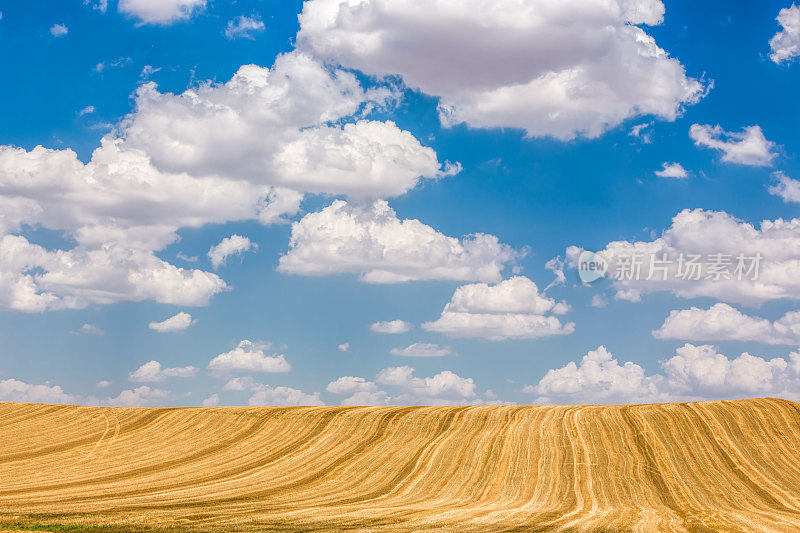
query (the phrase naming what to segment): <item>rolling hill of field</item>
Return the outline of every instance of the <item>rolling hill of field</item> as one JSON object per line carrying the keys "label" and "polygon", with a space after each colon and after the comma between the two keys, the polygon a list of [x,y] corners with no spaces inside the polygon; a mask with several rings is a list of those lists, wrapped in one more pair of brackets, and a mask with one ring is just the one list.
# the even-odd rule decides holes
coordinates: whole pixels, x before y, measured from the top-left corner
{"label": "rolling hill of field", "polygon": [[445,531],[800,531],[800,405],[772,398],[740,401],[634,406],[535,407],[529,406],[342,408],[106,408],[0,403],[0,529],[127,531],[153,530],[196,531],[436,530]]}

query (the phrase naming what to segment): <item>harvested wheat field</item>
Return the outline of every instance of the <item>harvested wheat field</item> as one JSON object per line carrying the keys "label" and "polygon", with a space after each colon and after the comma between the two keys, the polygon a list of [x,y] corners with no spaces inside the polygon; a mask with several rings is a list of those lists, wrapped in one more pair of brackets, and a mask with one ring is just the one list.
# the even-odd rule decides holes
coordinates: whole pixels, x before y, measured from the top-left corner
{"label": "harvested wheat field", "polygon": [[0,403],[0,529],[127,531],[251,531],[373,530],[510,531],[797,531],[800,527],[800,411],[798,404],[773,398],[737,401],[631,406],[521,406],[345,408],[106,408]]}

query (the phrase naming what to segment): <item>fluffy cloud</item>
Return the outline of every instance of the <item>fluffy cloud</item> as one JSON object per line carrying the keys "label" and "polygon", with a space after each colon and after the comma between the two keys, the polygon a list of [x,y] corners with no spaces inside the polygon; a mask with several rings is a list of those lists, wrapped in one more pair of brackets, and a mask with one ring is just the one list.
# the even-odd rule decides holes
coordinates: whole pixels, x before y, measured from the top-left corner
{"label": "fluffy cloud", "polygon": [[399,334],[407,332],[413,329],[413,325],[407,322],[398,319],[390,321],[379,321],[372,324],[368,327],[371,331],[379,333],[392,334]]}
{"label": "fluffy cloud", "polygon": [[[23,311],[83,307],[91,303],[108,303],[124,300],[154,299],[166,303],[202,304],[227,285],[215,274],[178,268],[156,257],[153,252],[175,241],[179,227],[267,215],[271,208],[268,190],[257,191],[246,184],[212,178],[199,180],[185,175],[165,175],[152,168],[145,154],[125,150],[121,141],[106,139],[85,166],[71,150],[50,150],[38,147],[29,152],[11,147],[0,147],[0,201],[5,215],[0,222],[0,235],[29,226],[39,226],[65,233],[78,243],[70,250],[49,251],[15,234],[0,237],[4,260],[0,266],[0,306]],[[226,196],[226,203],[213,198],[219,194]]]}
{"label": "fluffy cloud", "polygon": [[218,394],[212,394],[205,398],[202,402],[202,407],[215,407],[219,405],[220,401]]}
{"label": "fluffy cloud", "polygon": [[662,170],[655,171],[655,175],[659,177],[668,178],[673,178],[680,179],[687,178],[688,174],[681,164],[676,162],[668,163],[670,162],[663,162],[662,165]]}
{"label": "fluffy cloud", "polygon": [[259,384],[254,387],[254,393],[248,400],[249,405],[258,406],[266,405],[271,406],[321,406],[326,405],[320,399],[318,391],[311,394],[309,394],[297,389],[283,386],[274,387]]}
{"label": "fluffy cloud", "polygon": [[[352,73],[327,68],[301,53],[279,55],[272,69],[244,65],[226,84],[204,83],[181,94],[160,93],[154,83],[143,84],[136,93],[135,108],[101,143],[87,163],[80,161],[74,151],[0,146],[0,280],[0,309],[34,312],[132,300],[150,300],[178,305],[205,305],[213,295],[228,288],[224,281],[211,272],[175,267],[155,254],[178,240],[178,229],[252,219],[264,224],[277,223],[296,213],[305,192],[342,194],[360,197],[398,195],[415,186],[421,177],[437,177],[452,171],[442,169],[434,152],[392,123],[365,120],[365,112],[392,97],[386,89],[363,90]],[[73,248],[50,251],[18,234],[33,226],[60,232]]]}
{"label": "fluffy cloud", "polygon": [[782,27],[781,31],[777,32],[771,39],[769,44],[772,52],[769,57],[777,64],[789,61],[800,55],[800,6],[794,5],[781,9],[776,19]]}
{"label": "fluffy cloud", "polygon": [[375,383],[367,381],[362,377],[344,376],[334,381],[329,383],[326,388],[327,391],[334,394],[352,394],[358,392],[374,392],[378,389]]}
{"label": "fluffy cloud", "polygon": [[[497,401],[495,395],[489,391],[482,398],[477,392],[476,386],[471,378],[464,378],[451,371],[444,371],[430,377],[422,378],[414,376],[414,368],[407,366],[385,368],[380,371],[373,382],[361,377],[344,376],[328,384],[326,389],[329,393],[349,396],[340,402],[344,405],[450,405],[503,403]],[[378,384],[395,390],[392,395],[380,389]]]}
{"label": "fluffy cloud", "polygon": [[78,403],[77,397],[66,393],[58,386],[52,386],[47,384],[39,385],[34,385],[15,379],[5,379],[0,382],[0,401],[13,402],[45,403],[62,404],[71,404]]}
{"label": "fluffy cloud", "polygon": [[795,400],[799,399],[800,354],[791,353],[789,362],[781,358],[766,359],[745,353],[734,359],[730,359],[719,353],[714,346],[696,346],[687,344],[676,350],[676,355],[662,363],[669,386],[677,394],[696,395],[709,398],[738,396],[769,395]]}
{"label": "fluffy cloud", "polygon": [[600,308],[607,307],[608,303],[604,296],[600,294],[596,294],[592,296],[589,305],[593,307]]}
{"label": "fluffy cloud", "polygon": [[538,395],[537,403],[638,403],[764,396],[775,396],[797,401],[800,397],[800,354],[792,353],[788,361],[781,358],[766,359],[745,353],[733,360],[718,352],[714,346],[698,346],[687,344],[676,350],[676,355],[660,363],[664,374],[647,375],[642,367],[632,362],[621,364],[602,346],[584,356],[580,364],[571,362],[561,368],[549,370],[536,386],[526,386],[522,391]]}
{"label": "fluffy cloud", "polygon": [[248,403],[251,405],[272,405],[291,406],[295,405],[318,406],[325,405],[320,399],[319,393],[315,392],[310,394],[297,389],[283,386],[279,386],[275,387],[257,382],[250,376],[238,377],[231,379],[221,388],[226,391],[238,391],[236,392],[248,391],[252,393]]}
{"label": "fluffy cloud", "polygon": [[284,373],[291,371],[291,366],[282,354],[267,355],[264,351],[270,348],[270,343],[255,343],[248,340],[242,340],[235,349],[221,354],[213,358],[208,365],[209,371],[224,372],[236,371]]}
{"label": "fluffy cloud", "polygon": [[[207,0],[119,0],[118,7],[119,12],[136,18],[142,24],[168,25],[180,21],[189,19],[194,13],[204,8]],[[100,5],[107,6],[107,0],[103,0]]]}
{"label": "fluffy cloud", "polygon": [[[136,110],[125,123],[126,143],[150,155],[155,166],[163,171],[188,173],[194,175],[218,175],[305,192],[383,197],[401,194],[413,188],[422,176],[432,178],[456,171],[454,166],[442,170],[434,151],[421,145],[411,134],[398,128],[393,122],[379,122],[359,118],[367,109],[385,104],[392,95],[383,88],[364,91],[353,74],[340,70],[330,70],[304,54],[290,53],[279,56],[271,69],[250,65],[243,66],[224,84],[205,84],[178,95],[159,92],[153,82],[142,85],[137,92]],[[350,119],[346,124],[330,125]]]}
{"label": "fluffy cloud", "polygon": [[383,406],[390,405],[391,399],[386,392],[382,391],[369,392],[365,391],[359,391],[341,401],[341,406]]}
{"label": "fluffy cloud", "polygon": [[752,166],[769,166],[777,155],[774,151],[776,147],[775,143],[766,139],[759,125],[746,127],[740,132],[729,132],[722,129],[719,125],[713,126],[707,125],[693,124],[690,128],[689,134],[696,146],[710,148],[722,152],[722,161],[730,163]]}
{"label": "fluffy cloud", "polygon": [[54,37],[60,37],[68,34],[68,29],[66,25],[62,24],[54,24],[50,29],[50,34]]}
{"label": "fluffy cloud", "polygon": [[157,361],[151,360],[129,374],[129,380],[133,382],[160,382],[170,377],[176,377],[185,378],[197,376],[197,369],[192,366],[169,368],[162,368],[161,364]]}
{"label": "fluffy cloud", "polygon": [[340,344],[337,346],[337,350],[341,352],[349,352],[350,348],[350,344],[349,342],[345,342],[345,343]]}
{"label": "fluffy cloud", "polygon": [[725,340],[750,341],[776,345],[800,345],[800,312],[796,311],[787,313],[782,317],[774,322],[767,319],[746,315],[727,304],[718,303],[707,309],[693,307],[687,310],[673,310],[659,329],[652,332],[654,337],[662,339],[674,339],[700,341],[718,341]]}
{"label": "fluffy cloud", "polygon": [[93,324],[86,323],[81,326],[77,331],[72,331],[69,333],[73,334],[98,335],[103,335],[104,331],[99,327]]}
{"label": "fluffy cloud", "polygon": [[449,347],[441,347],[436,344],[416,342],[404,348],[395,348],[390,351],[391,354],[396,356],[413,357],[441,357],[451,355],[458,355]]}
{"label": "fluffy cloud", "polygon": [[244,377],[235,377],[230,379],[223,385],[222,389],[228,391],[242,391],[249,390],[256,386],[254,379],[250,376],[246,376]]}
{"label": "fluffy cloud", "polygon": [[177,332],[185,330],[196,322],[189,313],[180,312],[179,313],[161,322],[149,322],[148,328],[160,332]]}
{"label": "fluffy cloud", "polygon": [[369,205],[351,204],[338,200],[318,212],[309,214],[293,224],[289,251],[280,258],[278,271],[302,275],[320,275],[344,273],[357,273],[362,281],[373,283],[392,283],[428,279],[474,280],[496,281],[500,279],[502,269],[519,255],[511,248],[503,244],[493,235],[475,234],[459,239],[447,236],[414,219],[400,220],[385,201],[377,201]]}
{"label": "fluffy cloud", "polygon": [[446,370],[430,377],[420,378],[413,376],[414,368],[407,366],[385,368],[380,371],[375,380],[382,384],[401,388],[405,391],[397,400],[401,402],[410,402],[426,400],[433,404],[466,402],[477,397],[476,386],[471,378],[462,378],[453,372]]}
{"label": "fluffy cloud", "polygon": [[451,311],[456,312],[481,313],[491,314],[498,313],[527,313],[539,315],[552,311],[558,313],[564,304],[540,294],[535,283],[524,276],[516,276],[492,286],[482,283],[467,285],[457,288],[449,304]]}
{"label": "fluffy cloud", "polygon": [[254,39],[254,34],[263,32],[265,28],[264,24],[257,15],[249,16],[240,15],[229,21],[225,29],[224,33],[227,38],[232,40],[241,38],[250,39]]}
{"label": "fluffy cloud", "polygon": [[174,398],[173,394],[168,391],[143,385],[134,389],[123,390],[120,394],[115,397],[108,398],[99,402],[101,405],[121,407],[137,407],[160,406]]}
{"label": "fluffy cloud", "polygon": [[791,178],[779,171],[774,173],[773,176],[776,180],[776,184],[769,187],[769,193],[780,197],[786,202],[800,203],[800,181]]}
{"label": "fluffy cloud", "polygon": [[257,244],[252,243],[247,237],[234,234],[229,237],[222,239],[220,243],[211,247],[208,252],[207,255],[212,264],[215,269],[224,264],[229,256],[240,255],[246,251],[257,248]]}
{"label": "fluffy cloud", "polygon": [[523,392],[539,395],[537,401],[544,403],[556,403],[566,401],[575,401],[588,403],[641,402],[659,401],[660,393],[658,387],[661,377],[648,377],[641,366],[631,362],[627,362],[621,365],[603,345],[583,356],[580,365],[570,362],[562,368],[549,370],[536,386],[525,386]]}
{"label": "fluffy cloud", "polygon": [[567,335],[574,332],[574,322],[563,324],[556,316],[549,316],[526,314],[483,314],[451,312],[445,310],[437,321],[422,324],[424,329],[441,333],[452,337],[473,338],[482,338],[493,341],[498,341],[510,339],[532,339],[556,335]]}
{"label": "fluffy cloud", "polygon": [[378,76],[399,74],[408,86],[440,97],[440,119],[446,125],[463,122],[475,127],[514,127],[524,129],[529,136],[552,136],[566,140],[580,134],[593,138],[632,116],[652,115],[674,121],[684,104],[695,103],[705,94],[703,84],[687,76],[679,61],[670,57],[639,25],[661,24],[665,8],[659,0],[564,1],[558,0],[505,0],[489,3],[478,0],[441,0],[433,3],[419,0],[311,0],[304,3],[297,40],[299,48],[330,61]]}
{"label": "fluffy cloud", "polygon": [[[161,303],[180,305],[205,305],[211,296],[227,287],[224,281],[212,273],[176,267],[158,258],[150,251],[127,247],[122,243],[109,242],[103,247],[78,246],[70,250],[49,251],[19,235],[0,236],[0,309],[28,312],[38,312],[54,309],[79,309],[91,304],[105,304],[128,300],[135,301],[151,299]],[[134,233],[119,238],[136,238]]]}
{"label": "fluffy cloud", "polygon": [[[610,264],[606,276],[613,279],[618,298],[637,301],[644,292],[667,291],[684,298],[709,297],[726,302],[753,305],[772,300],[800,298],[800,219],[763,220],[759,227],[742,221],[723,211],[686,210],[674,216],[671,227],[652,241],[617,241],[610,243],[599,254]],[[566,249],[569,265],[576,268],[582,249],[574,246]]]}
{"label": "fluffy cloud", "polygon": [[524,276],[516,276],[492,286],[482,283],[467,285],[457,288],[451,300],[445,307],[439,319],[433,322],[426,322],[421,326],[425,329],[442,333],[448,336],[482,338],[498,341],[513,338],[538,338],[553,335],[571,334],[574,330],[574,323],[562,324],[558,318],[547,313],[562,314],[570,308],[565,302],[558,302],[541,294],[534,282]]}

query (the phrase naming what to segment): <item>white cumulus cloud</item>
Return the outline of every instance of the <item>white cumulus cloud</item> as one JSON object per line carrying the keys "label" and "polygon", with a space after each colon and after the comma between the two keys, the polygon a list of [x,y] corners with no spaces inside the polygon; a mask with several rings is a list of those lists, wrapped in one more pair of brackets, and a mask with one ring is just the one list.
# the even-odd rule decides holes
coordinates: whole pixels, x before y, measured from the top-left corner
{"label": "white cumulus cloud", "polygon": [[118,12],[137,18],[140,24],[169,25],[179,21],[187,20],[195,13],[205,7],[207,0],[119,0],[118,7]]}
{"label": "white cumulus cloud", "polygon": [[781,397],[797,401],[800,382],[800,355],[796,353],[790,354],[790,362],[780,358],[767,359],[745,353],[732,359],[720,354],[714,346],[696,346],[687,344],[676,350],[676,355],[662,363],[669,386],[674,395],[686,395],[704,398],[771,396]]}
{"label": "white cumulus cloud", "polygon": [[380,384],[402,388],[403,392],[397,401],[402,402],[407,401],[411,402],[425,400],[431,403],[454,403],[465,402],[477,397],[476,386],[472,378],[464,378],[453,372],[448,370],[443,371],[431,377],[421,378],[414,376],[414,368],[407,366],[385,368],[380,371],[375,379]]}
{"label": "white cumulus cloud", "polygon": [[246,237],[235,234],[223,239],[218,244],[211,247],[208,252],[207,255],[212,264],[215,269],[224,264],[229,256],[240,255],[245,252],[252,249],[257,249],[257,244],[253,243]]}
{"label": "white cumulus cloud", "polygon": [[421,145],[418,140],[391,121],[381,122],[364,118],[365,108],[386,105],[394,96],[386,89],[378,88],[365,91],[352,73],[330,69],[304,54],[293,52],[278,56],[272,68],[244,65],[224,84],[206,83],[177,95],[160,92],[152,81],[141,85],[136,94],[136,110],[125,123],[126,145],[145,151],[150,156],[155,167],[166,172],[186,172],[192,175],[220,175],[256,184],[290,188],[302,192],[341,194],[363,197],[386,197],[401,194],[416,186],[421,177],[434,178],[455,172],[458,166],[441,166],[433,149]]}
{"label": "white cumulus cloud", "polygon": [[47,384],[39,384],[41,385],[30,384],[13,378],[0,381],[0,401],[13,402],[43,403],[62,404],[74,404],[79,402],[77,397],[64,392],[61,387]]}
{"label": "white cumulus cloud", "polygon": [[307,393],[301,390],[283,386],[272,386],[256,382],[251,376],[239,377],[230,379],[223,387],[223,390],[230,391],[248,391],[252,393],[249,399],[249,405],[308,406],[320,406],[325,405],[318,392],[311,393]]}
{"label": "white cumulus cloud", "polygon": [[673,310],[659,329],[652,332],[654,337],[662,339],[675,339],[697,341],[721,341],[725,340],[757,342],[774,345],[800,345],[800,311],[787,312],[783,317],[775,321],[747,315],[725,303],[716,303],[708,309],[694,307],[684,310]]}
{"label": "white cumulus cloud", "polygon": [[336,394],[352,394],[358,392],[373,392],[377,390],[377,386],[375,383],[367,381],[364,377],[343,376],[329,383],[326,388],[328,392]]}
{"label": "white cumulus cloud", "polygon": [[93,324],[85,323],[76,331],[72,331],[69,333],[74,334],[99,335],[103,335],[104,331],[99,327]]}
{"label": "white cumulus cloud", "polygon": [[399,319],[388,321],[380,321],[373,323],[369,326],[369,329],[374,332],[388,334],[399,334],[407,332],[413,329],[413,325]]}
{"label": "white cumulus cloud", "polygon": [[773,36],[770,40],[771,56],[772,61],[778,64],[790,61],[800,55],[800,6],[793,4],[792,6],[781,9],[776,19],[780,25],[782,29]]}
{"label": "white cumulus cloud", "polygon": [[177,332],[185,330],[196,322],[191,315],[185,312],[179,312],[179,313],[160,322],[149,322],[148,328],[160,332]]}
{"label": "white cumulus cloud", "polygon": [[168,391],[144,385],[136,388],[124,390],[117,396],[108,398],[100,401],[101,405],[121,407],[142,407],[161,406],[173,399],[174,395]]}
{"label": "white cumulus cloud", "polygon": [[185,378],[197,376],[197,369],[192,366],[167,368],[163,368],[159,361],[151,360],[129,374],[129,380],[133,382],[142,382],[147,383],[164,381],[168,378],[173,377]]}
{"label": "white cumulus cloud", "polygon": [[[361,198],[398,195],[414,187],[420,179],[452,174],[458,166],[440,164],[435,153],[393,123],[367,120],[366,112],[393,99],[391,90],[385,88],[363,89],[352,73],[327,67],[302,53],[280,55],[271,69],[245,64],[226,83],[202,83],[180,94],[161,93],[153,82],[142,84],[135,95],[135,110],[105,137],[86,164],[70,149],[0,147],[0,309],[33,312],[127,301],[153,300],[176,305],[206,305],[212,296],[228,288],[224,280],[211,272],[176,267],[156,254],[178,240],[179,229],[251,219],[266,224],[283,222],[298,211],[304,193],[346,194]],[[62,234],[76,245],[68,249],[49,249],[26,240],[25,228],[43,228]]]}
{"label": "white cumulus cloud", "polygon": [[270,348],[270,343],[255,343],[248,340],[243,340],[232,350],[221,354],[213,358],[208,365],[209,371],[224,372],[238,371],[253,372],[265,372],[282,373],[291,371],[291,366],[282,354],[268,355],[264,352]]}
{"label": "white cumulus cloud", "polygon": [[370,283],[394,283],[414,280],[437,279],[498,281],[505,265],[513,261],[518,255],[512,248],[502,243],[493,235],[473,234],[460,239],[447,236],[415,219],[400,220],[385,201],[377,201],[369,205],[350,204],[340,199],[318,212],[309,214],[293,224],[289,250],[279,261],[278,271],[302,275],[324,275],[346,273],[359,274],[361,280]]}
{"label": "white cumulus cloud", "polygon": [[227,287],[224,281],[216,275],[199,270],[190,270],[176,267],[158,258],[149,250],[138,249],[136,242],[126,247],[125,239],[137,240],[137,230],[116,234],[94,227],[85,229],[84,235],[88,240],[99,236],[106,242],[106,246],[81,245],[69,250],[48,250],[18,235],[0,236],[0,308],[26,312],[38,312],[54,309],[79,309],[91,304],[107,304],[122,301],[138,301],[151,299],[161,303],[180,305],[205,305],[213,295]]}
{"label": "white cumulus cloud", "polygon": [[662,169],[655,171],[655,175],[659,177],[668,178],[682,179],[688,177],[688,173],[683,167],[680,163],[674,162],[666,162],[662,163]]}
{"label": "white cumulus cloud", "polygon": [[596,294],[592,296],[589,305],[593,307],[600,308],[607,307],[608,303],[604,296],[600,294]]}
{"label": "white cumulus cloud", "polygon": [[463,122],[475,127],[512,127],[524,129],[529,136],[551,136],[566,140],[581,134],[593,138],[633,116],[653,115],[666,120],[675,120],[684,105],[698,101],[706,92],[702,83],[687,76],[681,63],[659,47],[640,25],[660,25],[666,9],[660,0],[501,0],[493,2],[478,0],[442,0],[434,2],[419,0],[311,0],[304,3],[297,40],[298,48],[327,60],[377,76],[399,75],[407,86],[440,97],[440,120],[446,125]]}
{"label": "white cumulus cloud", "polygon": [[791,178],[782,172],[779,171],[772,174],[776,181],[776,184],[770,186],[768,190],[771,194],[781,197],[785,202],[800,203],[800,181]]}
{"label": "white cumulus cloud", "polygon": [[202,402],[202,407],[215,407],[219,405],[220,401],[219,395],[215,393],[208,396]]}
{"label": "white cumulus cloud", "polygon": [[391,397],[384,391],[378,391],[373,392],[363,391],[356,392],[350,396],[341,401],[341,406],[383,406],[390,405]]}
{"label": "white cumulus cloud", "polygon": [[68,34],[68,29],[66,25],[58,23],[51,26],[49,30],[50,34],[54,37],[60,37]]}
{"label": "white cumulus cloud", "polygon": [[553,335],[571,334],[574,330],[574,322],[563,324],[554,314],[562,314],[570,308],[565,302],[558,302],[540,293],[535,283],[524,276],[516,276],[495,285],[481,283],[462,286],[457,288],[451,300],[445,307],[439,319],[422,324],[423,329],[442,333],[454,337],[483,338],[496,341],[514,338],[538,338]]}
{"label": "white cumulus cloud", "polygon": [[692,124],[689,134],[696,146],[719,150],[722,154],[721,161],[729,163],[752,166],[769,166],[777,155],[775,143],[766,139],[760,126],[756,125],[746,127],[740,132],[731,132],[723,130],[719,125],[714,126],[697,124]]}
{"label": "white cumulus cloud", "polygon": [[246,376],[244,377],[235,377],[230,379],[223,385],[222,389],[228,391],[243,391],[252,389],[256,384],[254,380],[251,376]]}
{"label": "white cumulus cloud", "polygon": [[562,368],[549,370],[536,386],[526,386],[523,392],[539,395],[537,401],[544,403],[562,402],[595,403],[626,403],[630,402],[641,403],[660,401],[661,395],[658,388],[660,377],[646,376],[643,368],[635,363],[627,362],[621,365],[604,346],[600,346],[595,350],[589,351],[582,359],[580,363],[570,362]]}
{"label": "white cumulus cloud", "polygon": [[549,370],[537,385],[525,386],[523,392],[537,395],[537,403],[642,403],[705,400],[774,396],[797,401],[800,397],[800,353],[791,353],[788,361],[782,358],[767,359],[746,353],[730,359],[712,346],[687,344],[676,349],[675,355],[661,362],[662,373],[648,375],[642,367],[631,361],[620,364],[606,348],[601,346],[585,355],[580,363],[571,362],[561,368]]}
{"label": "white cumulus cloud", "polygon": [[451,347],[442,347],[436,344],[430,343],[424,343],[416,342],[404,348],[395,348],[390,350],[391,354],[396,356],[413,357],[441,357],[451,355],[458,355]]}
{"label": "white cumulus cloud", "polygon": [[274,387],[267,385],[258,385],[255,389],[253,395],[249,398],[248,403],[253,406],[321,406],[326,405],[321,400],[318,392],[310,393],[306,393],[301,390],[283,386]]}
{"label": "white cumulus cloud", "polygon": [[[329,383],[326,389],[329,393],[348,396],[341,401],[341,405],[456,405],[479,404],[502,404],[490,390],[482,398],[472,378],[464,378],[451,371],[446,370],[429,377],[421,378],[414,375],[414,368],[406,366],[384,368],[377,375],[375,381],[369,381],[362,377],[344,376]],[[391,389],[391,393],[381,389],[385,387]]]}

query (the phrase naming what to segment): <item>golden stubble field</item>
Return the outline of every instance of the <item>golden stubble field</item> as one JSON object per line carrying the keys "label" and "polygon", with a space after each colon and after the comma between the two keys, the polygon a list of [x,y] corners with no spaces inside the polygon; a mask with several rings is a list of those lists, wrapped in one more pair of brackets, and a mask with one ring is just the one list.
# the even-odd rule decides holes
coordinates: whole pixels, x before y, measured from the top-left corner
{"label": "golden stubble field", "polygon": [[735,401],[633,406],[522,406],[343,408],[108,408],[0,403],[0,530],[109,531],[552,531],[800,531],[800,409],[798,404],[773,398]]}

